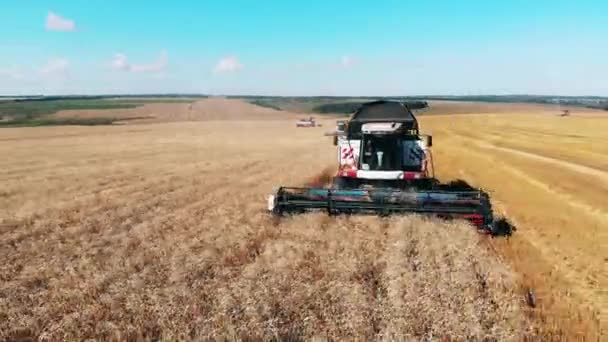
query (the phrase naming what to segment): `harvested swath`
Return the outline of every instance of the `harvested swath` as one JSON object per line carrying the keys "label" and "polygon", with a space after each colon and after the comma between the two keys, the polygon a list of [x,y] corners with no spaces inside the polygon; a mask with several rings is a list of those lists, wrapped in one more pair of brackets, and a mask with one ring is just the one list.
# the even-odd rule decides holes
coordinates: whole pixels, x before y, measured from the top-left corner
{"label": "harvested swath", "polygon": [[[522,318],[519,302],[512,292],[514,285],[511,274],[484,248],[478,245],[477,237],[468,226],[461,224],[444,224],[408,218],[385,220],[366,217],[334,219],[318,215],[289,219],[277,226],[264,228],[231,248],[223,249],[206,248],[201,254],[203,259],[185,261],[187,266],[196,261],[197,267],[155,290],[145,287],[157,276],[156,272],[137,276],[143,284],[125,283],[127,297],[119,293],[105,295],[102,303],[96,303],[86,292],[79,298],[82,312],[78,316],[93,325],[92,336],[119,331],[144,336],[150,332],[171,339],[186,331],[193,337],[296,337],[369,338],[373,337],[462,338],[516,339],[521,330]],[[86,332],[75,318],[62,322],[61,330]],[[152,269],[162,270],[169,266],[150,251],[141,256],[159,264]],[[106,321],[94,322],[97,310]],[[141,285],[140,293],[131,291]]]}
{"label": "harvested swath", "polygon": [[268,230],[272,237],[251,244],[240,255],[244,265],[238,275],[225,282],[206,284],[222,298],[211,311],[204,330],[208,336],[226,335],[230,337],[316,337],[342,339],[399,338],[434,339],[481,339],[502,340],[521,339],[525,330],[520,298],[514,293],[515,283],[512,273],[479,243],[479,236],[466,224],[431,221],[410,217],[383,219],[371,217],[331,218],[313,215],[291,218],[278,226],[279,230]]}
{"label": "harvested swath", "polygon": [[[164,338],[170,340],[183,336],[194,338],[224,337],[229,338],[356,338],[360,339],[383,338],[519,340],[526,331],[521,299],[513,292],[516,287],[512,273],[489,252],[471,227],[463,223],[431,221],[414,217],[383,219],[372,217],[333,218],[322,215],[305,215],[276,221],[265,215],[254,215],[250,220],[238,215],[224,223],[216,220],[225,213],[217,212],[206,219],[218,223],[217,230],[205,234],[205,240],[188,247],[181,237],[170,250],[163,246],[170,237],[163,237],[162,231],[144,231],[145,227],[135,227],[139,231],[117,240],[110,235],[98,242],[101,246],[86,253],[92,258],[106,256],[93,264],[101,271],[91,273],[82,262],[68,265],[68,272],[55,269],[50,265],[38,275],[33,274],[4,284],[1,291],[12,296],[3,300],[4,323],[0,325],[2,336],[10,339],[20,336],[78,339],[87,338]],[[88,222],[82,229],[93,226],[96,222]],[[235,222],[241,222],[243,228],[238,231]],[[57,255],[64,253],[58,245]]]}

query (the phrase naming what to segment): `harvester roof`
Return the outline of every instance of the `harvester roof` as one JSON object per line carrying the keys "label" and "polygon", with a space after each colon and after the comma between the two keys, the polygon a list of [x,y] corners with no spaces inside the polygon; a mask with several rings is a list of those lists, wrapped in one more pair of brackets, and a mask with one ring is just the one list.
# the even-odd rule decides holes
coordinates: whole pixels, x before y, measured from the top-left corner
{"label": "harvester roof", "polygon": [[408,108],[401,102],[381,100],[363,104],[351,117],[350,121],[355,122],[416,122],[416,118]]}
{"label": "harvester roof", "polygon": [[358,110],[354,112],[349,121],[348,128],[348,133],[349,137],[355,137],[360,135],[362,130],[362,125],[368,123],[380,123],[385,122],[398,123],[402,123],[401,128],[408,131],[418,131],[418,124],[416,118],[408,107],[401,102],[381,100],[363,104]]}

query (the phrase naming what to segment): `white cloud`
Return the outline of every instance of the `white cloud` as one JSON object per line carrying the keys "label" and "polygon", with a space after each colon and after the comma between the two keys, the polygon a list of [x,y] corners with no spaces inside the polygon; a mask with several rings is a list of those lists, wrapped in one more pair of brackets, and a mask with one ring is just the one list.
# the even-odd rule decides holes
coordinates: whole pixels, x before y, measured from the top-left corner
{"label": "white cloud", "polygon": [[233,56],[228,56],[219,60],[215,67],[213,71],[216,73],[225,73],[236,72],[244,68],[244,65],[240,63],[237,57]]}
{"label": "white cloud", "polygon": [[128,64],[128,60],[127,56],[121,53],[116,53],[118,54],[115,54],[114,58],[111,63],[112,68],[118,70],[128,70],[130,69],[130,65]]}
{"label": "white cloud", "polygon": [[111,67],[116,70],[127,71],[137,73],[158,73],[164,71],[168,65],[168,55],[166,51],[161,51],[161,52],[157,59],[150,63],[132,64],[128,61],[128,57],[124,54],[120,53],[116,53],[111,63]]}
{"label": "white cloud", "polygon": [[48,61],[40,70],[41,73],[47,75],[64,76],[67,74],[70,64],[68,59],[62,58],[53,58]]}
{"label": "white cloud", "polygon": [[11,68],[0,68],[0,79],[3,78],[8,78],[16,80],[20,80],[24,78],[24,76],[22,72],[19,68],[13,67],[9,67]]}
{"label": "white cloud", "polygon": [[166,52],[162,51],[156,61],[148,64],[131,64],[131,71],[135,72],[139,72],[146,73],[146,72],[155,73],[163,71],[167,67],[168,63],[168,56]]}
{"label": "white cloud", "polygon": [[353,58],[349,56],[343,56],[340,63],[341,67],[346,68],[344,69],[351,68],[353,65],[354,67],[355,62]]}
{"label": "white cloud", "polygon": [[52,31],[74,31],[76,28],[75,22],[72,20],[63,17],[51,11],[49,11],[46,18],[46,24],[45,26],[47,30]]}

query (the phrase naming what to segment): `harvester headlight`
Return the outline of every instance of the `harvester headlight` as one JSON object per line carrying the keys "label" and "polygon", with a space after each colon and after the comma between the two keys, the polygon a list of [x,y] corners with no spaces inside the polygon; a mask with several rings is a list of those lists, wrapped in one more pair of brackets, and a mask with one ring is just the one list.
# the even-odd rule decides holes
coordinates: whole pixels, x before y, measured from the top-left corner
{"label": "harvester headlight", "polygon": [[268,209],[269,211],[273,211],[275,207],[275,197],[274,195],[270,195],[268,198]]}

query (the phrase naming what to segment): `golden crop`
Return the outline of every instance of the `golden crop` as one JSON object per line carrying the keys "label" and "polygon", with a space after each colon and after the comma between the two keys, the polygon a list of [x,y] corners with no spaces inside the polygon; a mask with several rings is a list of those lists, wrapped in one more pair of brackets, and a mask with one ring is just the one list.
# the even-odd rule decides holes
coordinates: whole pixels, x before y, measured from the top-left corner
{"label": "golden crop", "polygon": [[[567,147],[543,147],[542,137],[513,128],[512,134],[531,135],[529,145],[520,138],[510,140],[504,115],[488,119],[469,116],[423,118],[421,125],[435,133],[435,164],[440,178],[461,178],[491,190],[499,211],[515,221],[519,229],[510,240],[482,237],[465,223],[436,221],[418,217],[330,217],[314,214],[275,219],[265,213],[266,197],[277,185],[323,184],[337,159],[330,138],[321,137],[332,121],[323,119],[324,128],[295,129],[295,122],[274,115],[245,115],[248,106],[223,100],[205,100],[194,107],[213,114],[206,121],[141,124],[105,127],[57,127],[4,129],[0,131],[0,277],[0,339],[32,336],[49,339],[157,339],[223,337],[232,338],[386,338],[519,340],[527,336],[597,336],[597,318],[585,309],[605,314],[605,267],[600,256],[606,254],[604,208],[599,202],[603,185],[573,192],[591,179],[572,169],[501,149],[515,149],[562,160]],[[590,158],[602,149],[566,161],[600,169],[602,160]],[[538,308],[525,308],[525,290],[532,288],[538,298]],[[216,121],[222,110],[232,113],[228,120]],[[545,130],[559,133],[559,125]],[[564,120],[601,120],[571,117]],[[244,114],[234,116],[236,107]]]}

